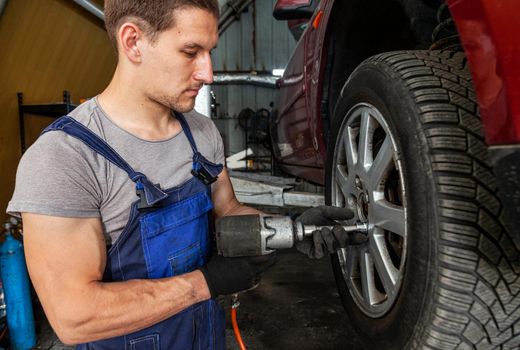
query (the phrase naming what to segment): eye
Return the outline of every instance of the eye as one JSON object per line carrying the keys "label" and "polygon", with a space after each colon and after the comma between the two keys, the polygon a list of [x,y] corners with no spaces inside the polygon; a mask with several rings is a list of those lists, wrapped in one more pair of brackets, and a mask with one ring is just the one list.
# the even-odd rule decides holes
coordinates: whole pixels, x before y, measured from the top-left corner
{"label": "eye", "polygon": [[183,51],[184,54],[189,58],[193,58],[197,55],[197,51]]}

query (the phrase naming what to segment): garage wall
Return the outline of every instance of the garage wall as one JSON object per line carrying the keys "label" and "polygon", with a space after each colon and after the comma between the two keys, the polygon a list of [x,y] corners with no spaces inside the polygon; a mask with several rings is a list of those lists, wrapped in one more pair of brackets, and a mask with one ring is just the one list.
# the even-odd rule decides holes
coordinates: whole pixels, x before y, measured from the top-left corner
{"label": "garage wall", "polygon": [[[62,91],[67,90],[71,92],[73,103],[78,103],[81,98],[91,97],[99,93],[109,81],[116,64],[116,58],[101,22],[70,0],[9,0],[0,20],[0,85],[0,116],[1,120],[0,135],[0,219],[4,217],[5,208],[14,188],[16,167],[21,157],[18,120],[17,92],[24,92],[26,104],[39,103],[60,102],[62,98]],[[44,127],[54,119],[29,116],[26,120],[26,140],[29,145]]]}
{"label": "garage wall", "polygon": [[[275,0],[257,0],[249,6],[248,11],[242,14],[239,21],[233,23],[223,34],[213,55],[214,71],[219,72],[270,72],[274,69],[284,69],[296,44],[287,27],[287,21],[276,21],[272,15]],[[211,89],[216,93],[217,101],[220,105],[218,111],[218,118],[235,118],[241,110],[248,107],[256,110],[260,108],[269,108],[269,103],[274,100],[275,90],[261,87],[231,85],[229,86],[215,86]]]}

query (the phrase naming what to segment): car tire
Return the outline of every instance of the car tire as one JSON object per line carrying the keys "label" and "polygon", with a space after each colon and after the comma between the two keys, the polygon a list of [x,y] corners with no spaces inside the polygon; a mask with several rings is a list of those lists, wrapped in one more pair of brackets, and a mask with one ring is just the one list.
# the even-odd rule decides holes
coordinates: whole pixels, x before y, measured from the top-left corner
{"label": "car tire", "polygon": [[351,207],[356,214],[354,221],[366,223],[368,243],[342,250],[331,258],[339,293],[348,316],[368,349],[518,349],[520,345],[520,280],[519,237],[508,231],[501,220],[503,209],[497,194],[497,185],[488,154],[467,62],[463,53],[444,51],[409,51],[384,53],[367,59],[356,68],[342,89],[333,114],[326,172],[326,200],[328,204]]}

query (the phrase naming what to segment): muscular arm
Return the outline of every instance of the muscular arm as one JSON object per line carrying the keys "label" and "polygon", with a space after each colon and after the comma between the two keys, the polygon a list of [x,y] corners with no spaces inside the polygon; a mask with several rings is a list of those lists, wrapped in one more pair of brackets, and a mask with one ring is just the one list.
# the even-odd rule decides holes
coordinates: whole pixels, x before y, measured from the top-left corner
{"label": "muscular arm", "polygon": [[106,261],[106,250],[100,220],[95,218],[84,219],[55,217],[35,214],[23,213],[25,253],[29,272],[33,283],[50,323],[62,341],[68,344],[82,343],[127,334],[150,326],[175,314],[195,303],[208,299],[210,295],[204,277],[199,270],[176,277],[153,280],[139,280],[105,283],[101,281]]}
{"label": "muscular arm", "polygon": [[226,169],[224,168],[214,186],[212,197],[214,205],[214,211],[216,218],[233,215],[238,215],[261,214],[262,212],[254,208],[249,207],[240,203],[236,197],[228,174]]}

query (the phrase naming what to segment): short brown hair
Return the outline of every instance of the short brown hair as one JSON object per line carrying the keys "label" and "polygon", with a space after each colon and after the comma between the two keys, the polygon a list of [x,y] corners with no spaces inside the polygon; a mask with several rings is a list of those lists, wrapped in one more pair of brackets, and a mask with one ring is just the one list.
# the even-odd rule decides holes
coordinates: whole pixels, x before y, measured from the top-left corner
{"label": "short brown hair", "polygon": [[174,18],[173,13],[176,9],[193,7],[206,10],[212,14],[217,18],[219,17],[219,9],[218,0],[115,0],[105,0],[104,10],[105,20],[105,25],[110,39],[117,51],[117,43],[116,34],[120,26],[127,20],[133,20],[153,42],[158,34],[174,25],[173,20]]}

